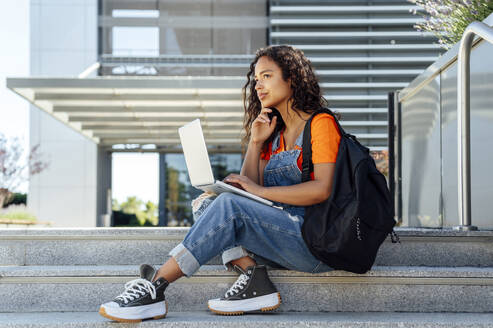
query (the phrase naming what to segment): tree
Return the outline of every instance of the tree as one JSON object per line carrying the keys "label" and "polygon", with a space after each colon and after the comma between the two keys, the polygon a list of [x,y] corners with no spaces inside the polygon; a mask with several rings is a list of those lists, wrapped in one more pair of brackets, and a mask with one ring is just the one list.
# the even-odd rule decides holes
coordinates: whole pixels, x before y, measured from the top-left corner
{"label": "tree", "polygon": [[145,205],[146,209],[143,216],[144,222],[149,225],[154,225],[154,226],[158,225],[158,206],[150,201],[146,201],[148,202]]}
{"label": "tree", "polygon": [[140,199],[135,196],[128,196],[126,201],[119,204],[117,200],[115,199],[112,200],[113,206],[112,208],[114,213],[117,212],[134,215],[129,223],[132,227],[134,225],[143,226],[143,225],[150,226],[156,226],[158,223],[158,206],[150,201],[148,201],[145,203]]}
{"label": "tree", "polygon": [[450,49],[454,44],[460,41],[465,30],[469,24],[475,21],[482,21],[493,12],[493,0],[407,0],[417,5],[423,9],[423,11],[417,11],[416,9],[410,10],[414,15],[422,16],[422,20],[413,26],[419,31],[431,32],[438,38],[438,42],[446,49]]}
{"label": "tree", "polygon": [[128,196],[126,201],[122,202],[120,206],[120,209],[124,212],[130,214],[137,214],[138,211],[140,211],[143,205],[143,201],[139,199],[135,196]]}
{"label": "tree", "polygon": [[189,191],[189,187],[179,180],[180,175],[180,171],[172,167],[167,167],[167,199],[165,200],[166,204],[168,219],[168,225],[172,226],[176,225],[181,226],[188,225],[191,220],[191,213]]}
{"label": "tree", "polygon": [[8,138],[4,135],[0,133],[0,209],[12,196],[12,192],[16,190],[22,183],[28,181],[29,177],[40,173],[47,168],[49,164],[41,159],[41,154],[39,151],[39,144],[32,147],[26,158],[24,155],[24,149],[19,138],[18,137]]}

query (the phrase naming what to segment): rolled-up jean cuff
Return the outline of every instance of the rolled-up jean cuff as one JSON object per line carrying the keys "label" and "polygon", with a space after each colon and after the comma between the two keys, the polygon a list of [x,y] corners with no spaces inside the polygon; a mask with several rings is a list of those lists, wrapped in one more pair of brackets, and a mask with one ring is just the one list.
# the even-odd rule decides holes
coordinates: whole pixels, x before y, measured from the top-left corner
{"label": "rolled-up jean cuff", "polygon": [[253,254],[249,253],[246,249],[241,246],[238,246],[228,249],[222,253],[222,259],[224,267],[229,271],[232,271],[233,266],[230,263],[231,261],[239,259],[243,257],[248,256],[253,257]]}
{"label": "rolled-up jean cuff", "polygon": [[174,257],[179,267],[185,276],[189,277],[195,273],[200,267],[199,263],[193,254],[181,243],[174,248],[168,254]]}

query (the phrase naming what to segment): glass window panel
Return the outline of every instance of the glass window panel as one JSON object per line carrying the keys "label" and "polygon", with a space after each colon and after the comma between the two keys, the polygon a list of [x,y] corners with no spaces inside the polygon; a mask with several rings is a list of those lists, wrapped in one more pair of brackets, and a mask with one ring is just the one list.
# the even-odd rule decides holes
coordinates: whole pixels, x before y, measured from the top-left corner
{"label": "glass window panel", "polygon": [[118,9],[112,11],[112,16],[115,17],[136,17],[151,18],[155,18],[159,17],[159,11],[157,10],[128,10]]}
{"label": "glass window panel", "polygon": [[114,56],[143,56],[150,57],[159,56],[159,29],[156,27],[113,27],[113,42],[112,47]]}
{"label": "glass window panel", "polygon": [[[167,178],[166,205],[167,210],[168,226],[191,226],[193,223],[193,218],[191,205],[191,201],[202,193],[202,191],[191,186],[185,161],[183,154],[167,154],[166,157]],[[241,154],[210,154],[210,160],[214,176],[217,180],[221,180],[231,173],[239,173],[241,168]]]}
{"label": "glass window panel", "polygon": [[111,162],[112,164],[112,194],[113,226],[154,226],[158,225],[158,202],[159,184],[158,165],[159,163],[158,154],[154,153],[113,153]]}
{"label": "glass window panel", "polygon": [[[267,44],[268,17],[266,17],[266,2],[260,0],[238,1],[234,0],[210,1],[168,1],[164,0],[144,1],[102,0],[102,4],[99,35],[102,55],[110,55],[129,58],[128,64],[113,64],[109,58],[99,72],[103,75],[244,75],[244,68],[224,67],[224,59],[221,55],[253,54],[256,49],[263,47]],[[153,61],[139,61],[138,57],[157,57],[161,55],[165,56],[155,62],[167,64],[171,63],[182,55],[219,55],[208,59],[210,66],[194,66],[195,62],[160,66]],[[202,65],[204,59],[199,59]]]}

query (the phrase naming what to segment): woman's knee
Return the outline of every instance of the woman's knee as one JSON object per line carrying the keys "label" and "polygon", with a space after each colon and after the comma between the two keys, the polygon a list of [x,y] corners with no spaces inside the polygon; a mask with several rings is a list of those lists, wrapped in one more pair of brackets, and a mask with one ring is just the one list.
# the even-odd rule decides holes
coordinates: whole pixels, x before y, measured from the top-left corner
{"label": "woman's knee", "polygon": [[217,198],[218,201],[229,201],[233,199],[239,195],[237,195],[231,192],[223,192],[219,194]]}
{"label": "woman's knee", "polygon": [[238,195],[231,192],[224,192],[220,194],[219,194],[212,205],[214,206],[218,206],[218,209],[222,209],[225,211],[231,211],[238,212],[238,209],[242,208],[241,207],[240,202],[243,197]]}
{"label": "woman's knee", "polygon": [[[236,227],[240,227],[246,224],[251,224],[245,222],[253,219],[247,213],[245,206],[249,206],[244,204],[244,197],[230,192],[223,192],[217,196],[213,202],[208,206],[207,211],[208,211],[207,215],[211,215],[215,219],[222,221],[222,225],[231,224]],[[218,221],[212,220],[216,222]]]}
{"label": "woman's knee", "polygon": [[216,197],[216,202],[229,205],[233,205],[237,208],[243,208],[251,206],[251,202],[255,202],[245,197],[234,193],[232,192],[224,192],[220,194],[219,194],[217,198]]}

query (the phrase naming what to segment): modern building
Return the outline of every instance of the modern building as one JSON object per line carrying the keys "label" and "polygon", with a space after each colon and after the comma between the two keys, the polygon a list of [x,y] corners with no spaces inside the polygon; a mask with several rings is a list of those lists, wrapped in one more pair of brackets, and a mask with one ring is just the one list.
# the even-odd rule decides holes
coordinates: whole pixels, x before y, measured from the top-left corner
{"label": "modern building", "polygon": [[420,8],[404,0],[384,1],[334,1],[242,0],[238,1],[188,0],[31,0],[31,76],[27,78],[9,78],[8,87],[31,102],[30,117],[30,145],[41,144],[41,152],[48,155],[51,164],[48,170],[30,179],[28,206],[42,220],[54,221],[56,226],[94,227],[108,224],[107,216],[111,211],[111,157],[116,152],[154,152],[160,154],[160,190],[159,225],[191,217],[189,201],[201,192],[190,187],[177,133],[178,127],[195,118],[201,118],[206,140],[217,177],[240,169],[243,110],[241,91],[249,65],[256,49],[272,44],[291,44],[303,50],[315,66],[325,94],[332,108],[342,114],[342,125],[374,151],[388,149],[387,93],[404,87],[443,53],[431,35],[417,31],[412,27],[420,18],[409,12]]}

